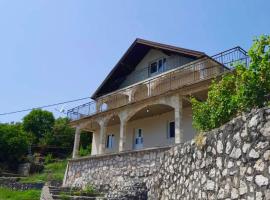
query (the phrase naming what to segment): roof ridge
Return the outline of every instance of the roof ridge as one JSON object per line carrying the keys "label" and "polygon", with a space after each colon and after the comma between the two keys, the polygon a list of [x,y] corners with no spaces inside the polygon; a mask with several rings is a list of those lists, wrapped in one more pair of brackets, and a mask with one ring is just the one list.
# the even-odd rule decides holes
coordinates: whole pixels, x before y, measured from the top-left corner
{"label": "roof ridge", "polygon": [[157,42],[153,41],[140,38],[136,38],[134,42],[147,45],[156,45],[167,48],[179,50],[188,52],[192,52],[198,54],[202,54],[206,55],[205,52],[195,50],[186,48],[179,47],[174,45],[162,43],[161,42]]}

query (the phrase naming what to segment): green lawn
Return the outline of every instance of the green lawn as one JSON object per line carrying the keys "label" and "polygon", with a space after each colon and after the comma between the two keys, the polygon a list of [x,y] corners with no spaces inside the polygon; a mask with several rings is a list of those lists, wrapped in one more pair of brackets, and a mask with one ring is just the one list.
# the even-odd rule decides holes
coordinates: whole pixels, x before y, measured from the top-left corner
{"label": "green lawn", "polygon": [[[21,178],[20,182],[25,183],[44,183],[50,180],[62,181],[63,179],[67,163],[66,159],[65,161],[61,161],[52,163],[45,165],[45,167],[42,173],[40,173],[34,174],[28,177]],[[19,190],[12,190],[8,188],[2,187],[0,187],[0,200],[39,200],[40,196],[41,190],[27,190],[23,191]]]}
{"label": "green lawn", "polygon": [[52,163],[45,165],[45,167],[42,173],[38,173],[31,175],[32,176],[22,178],[20,181],[24,183],[37,183],[44,182],[44,183],[50,180],[54,180],[61,181],[63,180],[65,171],[66,169],[67,162],[65,159],[64,161],[60,161],[58,162]]}
{"label": "green lawn", "polygon": [[39,200],[40,198],[41,191],[39,190],[27,190],[23,191],[17,190],[12,190],[8,188],[0,187],[0,200]]}

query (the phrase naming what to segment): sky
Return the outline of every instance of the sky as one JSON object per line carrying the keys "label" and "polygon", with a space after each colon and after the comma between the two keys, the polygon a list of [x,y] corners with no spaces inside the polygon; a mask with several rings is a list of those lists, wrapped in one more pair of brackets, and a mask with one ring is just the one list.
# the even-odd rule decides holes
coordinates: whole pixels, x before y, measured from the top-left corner
{"label": "sky", "polygon": [[[270,33],[270,0],[170,0],[91,0],[16,0],[0,0],[0,89],[1,93],[0,104],[0,113],[26,109],[59,102],[91,96],[126,50],[136,38],[141,38],[154,41],[205,52],[210,56],[238,45],[248,50],[255,36]],[[20,121],[28,112],[10,115],[0,115],[0,122]],[[61,106],[48,109],[54,113],[56,117],[65,116],[57,111]],[[84,103],[90,100],[86,100],[65,105],[65,109]]]}

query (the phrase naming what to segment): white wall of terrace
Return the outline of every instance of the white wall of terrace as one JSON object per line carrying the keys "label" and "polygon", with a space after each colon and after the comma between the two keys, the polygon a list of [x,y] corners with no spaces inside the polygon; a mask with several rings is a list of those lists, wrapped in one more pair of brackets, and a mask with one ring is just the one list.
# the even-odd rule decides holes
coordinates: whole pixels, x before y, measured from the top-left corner
{"label": "white wall of terrace", "polygon": [[[136,126],[140,128],[141,126],[145,131],[145,148],[149,148],[157,146],[165,146],[171,144],[166,137],[167,125],[169,121],[175,121],[175,136],[173,144],[182,143],[185,141],[184,131],[183,127],[186,126],[185,130],[188,130],[189,134],[194,135],[194,130],[192,130],[191,119],[191,114],[189,113],[185,115],[189,117],[188,122],[186,119],[184,125],[183,118],[187,118],[184,116],[183,99],[178,93],[167,96],[163,96],[147,101],[126,106],[120,110],[107,115],[103,115],[95,119],[96,128],[89,128],[90,121],[80,125],[80,128],[88,127],[87,130],[91,130],[93,132],[92,155],[110,153],[120,152],[134,149],[134,130]],[[139,118],[133,119],[136,114],[144,110],[155,108],[159,109],[164,107],[168,107],[166,113],[160,113],[149,118]],[[106,142],[108,135],[113,133],[114,137],[114,142],[115,148],[111,149],[106,149],[107,145]],[[74,143],[74,149],[73,154],[77,156],[78,148],[79,135],[76,128],[76,135]],[[155,119],[158,124],[159,125],[155,125]]]}

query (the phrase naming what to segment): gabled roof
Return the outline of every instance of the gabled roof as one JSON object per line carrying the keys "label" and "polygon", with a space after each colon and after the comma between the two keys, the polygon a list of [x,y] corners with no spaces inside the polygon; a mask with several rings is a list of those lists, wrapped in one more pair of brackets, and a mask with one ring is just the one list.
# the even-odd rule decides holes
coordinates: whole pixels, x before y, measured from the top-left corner
{"label": "gabled roof", "polygon": [[103,95],[118,89],[118,88],[125,79],[125,77],[133,71],[138,64],[151,49],[157,49],[163,51],[163,53],[170,55],[171,54],[178,54],[183,56],[190,57],[196,59],[207,55],[202,52],[192,50],[178,47],[170,45],[163,44],[142,39],[137,38],[128,49],[121,58],[105,79],[92,96],[91,98],[95,99]]}

